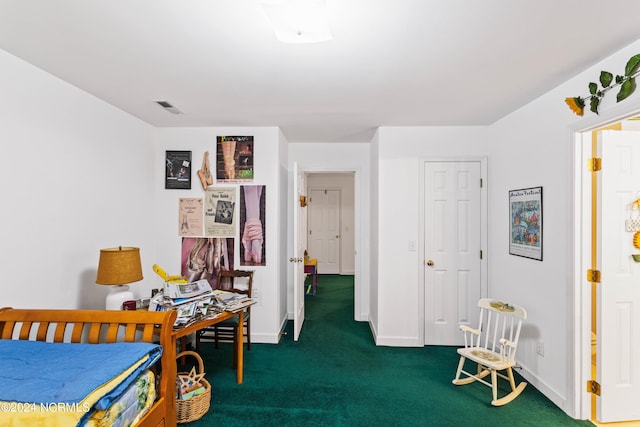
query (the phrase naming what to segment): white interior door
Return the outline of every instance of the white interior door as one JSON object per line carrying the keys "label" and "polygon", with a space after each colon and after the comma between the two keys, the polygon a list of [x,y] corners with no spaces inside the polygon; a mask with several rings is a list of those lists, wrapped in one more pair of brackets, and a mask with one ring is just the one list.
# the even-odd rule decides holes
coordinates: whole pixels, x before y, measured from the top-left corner
{"label": "white interior door", "polygon": [[308,244],[309,242],[309,256],[318,260],[318,271],[322,274],[340,274],[340,190],[314,189],[310,189],[309,194],[310,198],[308,223],[309,227]]}
{"label": "white interior door", "polygon": [[427,161],[425,165],[425,207],[424,211],[425,237],[425,345],[459,345],[464,342],[458,326],[465,323],[477,327],[478,313],[477,303],[481,295],[481,229],[482,225],[481,204],[481,161],[449,161],[435,162]]}
{"label": "white interior door", "polygon": [[629,218],[631,203],[640,197],[640,132],[601,131],[598,140],[598,151],[602,160],[602,169],[598,176],[598,225],[598,239],[601,243],[597,257],[602,280],[597,289],[597,367],[596,378],[601,387],[601,396],[596,399],[596,419],[602,422],[610,422],[640,419],[640,336],[637,329],[640,324],[640,263],[635,263],[631,255],[640,252],[633,244],[633,233],[625,231],[625,219]]}
{"label": "white interior door", "polygon": [[307,224],[305,207],[301,207],[300,198],[305,196],[305,177],[304,172],[299,168],[298,164],[294,162],[293,167],[293,186],[294,204],[293,213],[294,211],[293,226],[294,242],[295,252],[290,259],[294,272],[293,277],[294,295],[294,341],[298,340],[304,321],[304,254],[306,239],[305,240]]}

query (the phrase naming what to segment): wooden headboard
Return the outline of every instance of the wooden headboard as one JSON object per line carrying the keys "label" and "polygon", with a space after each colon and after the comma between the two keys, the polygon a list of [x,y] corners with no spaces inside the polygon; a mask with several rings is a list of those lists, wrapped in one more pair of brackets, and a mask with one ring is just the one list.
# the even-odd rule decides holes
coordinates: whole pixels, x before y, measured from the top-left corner
{"label": "wooden headboard", "polygon": [[176,349],[171,333],[177,314],[173,310],[165,312],[92,310],[56,310],[0,308],[0,339],[31,340],[54,342],[84,342],[93,344],[102,343],[143,341],[148,342],[159,342],[162,348],[160,383],[156,403],[139,425],[146,426],[167,425],[172,426],[176,424],[175,407]]}

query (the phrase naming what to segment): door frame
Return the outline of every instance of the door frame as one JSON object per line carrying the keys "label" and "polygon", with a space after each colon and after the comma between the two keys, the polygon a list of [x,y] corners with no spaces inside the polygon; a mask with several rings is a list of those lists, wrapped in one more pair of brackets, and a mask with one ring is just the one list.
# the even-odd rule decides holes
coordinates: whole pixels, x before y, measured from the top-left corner
{"label": "door frame", "polygon": [[362,314],[363,299],[365,293],[362,282],[361,244],[362,236],[361,200],[362,196],[361,187],[361,180],[362,172],[359,167],[330,168],[305,166],[305,174],[326,173],[353,173],[354,187],[354,252],[354,306],[353,308],[354,320],[359,321],[368,321],[368,313]]}
{"label": "door frame", "polygon": [[488,217],[488,160],[487,156],[440,156],[436,157],[424,157],[420,158],[421,166],[419,169],[419,216],[420,214],[418,237],[418,257],[420,261],[419,278],[420,282],[418,299],[419,298],[418,310],[419,330],[421,345],[425,346],[425,265],[426,261],[425,240],[425,171],[427,162],[464,162],[476,161],[480,162],[480,176],[483,181],[483,185],[480,196],[481,232],[481,246],[483,253],[483,257],[480,262],[481,276],[481,297],[488,297],[488,290]]}
{"label": "door frame", "polygon": [[577,419],[592,419],[592,396],[586,389],[586,382],[592,378],[591,363],[591,288],[586,281],[586,270],[591,268],[590,252],[591,248],[591,178],[586,169],[586,161],[591,155],[591,131],[598,129],[640,114],[640,99],[635,99],[624,105],[618,105],[607,112],[581,120],[570,127],[573,154],[570,167],[573,172],[573,227],[571,231],[573,240],[573,263],[572,276],[573,310],[572,329],[573,333],[570,359],[579,362],[573,364],[574,368],[572,372],[568,372],[568,383],[573,385],[573,416]]}

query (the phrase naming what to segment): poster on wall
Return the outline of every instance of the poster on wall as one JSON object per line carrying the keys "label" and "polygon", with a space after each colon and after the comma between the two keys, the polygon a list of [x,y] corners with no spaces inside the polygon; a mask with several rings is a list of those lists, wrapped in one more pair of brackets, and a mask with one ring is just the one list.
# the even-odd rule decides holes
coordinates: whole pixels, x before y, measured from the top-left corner
{"label": "poster on wall", "polygon": [[165,189],[191,189],[191,151],[166,151],[165,184]]}
{"label": "poster on wall", "polygon": [[211,187],[205,193],[205,211],[204,215],[205,227],[205,237],[234,237],[236,234],[236,187],[225,188],[219,187]]}
{"label": "poster on wall", "polygon": [[178,231],[179,236],[190,236],[194,237],[203,235],[203,198],[180,198],[179,201],[179,215],[178,213],[179,222],[178,226],[179,232]]}
{"label": "poster on wall", "polygon": [[213,289],[217,289],[217,276],[220,270],[234,270],[234,238],[228,238],[182,237],[181,264],[181,274],[186,277],[189,282],[193,282],[202,279],[206,279]]}
{"label": "poster on wall", "polygon": [[241,240],[240,263],[243,266],[266,265],[265,240],[265,219],[266,213],[265,209],[266,189],[264,185],[244,185],[240,187],[240,232]]}
{"label": "poster on wall", "polygon": [[543,236],[542,221],[543,210],[542,205],[542,187],[536,187],[509,191],[510,231],[509,253],[515,255],[542,261]]}
{"label": "poster on wall", "polygon": [[217,182],[248,182],[252,181],[254,177],[253,152],[254,143],[253,136],[218,136],[216,147],[216,178]]}

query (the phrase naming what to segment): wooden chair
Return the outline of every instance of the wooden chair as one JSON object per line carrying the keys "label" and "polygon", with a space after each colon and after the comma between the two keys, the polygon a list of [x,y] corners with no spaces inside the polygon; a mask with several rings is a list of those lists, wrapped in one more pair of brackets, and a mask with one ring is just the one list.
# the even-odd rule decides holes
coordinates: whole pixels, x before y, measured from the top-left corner
{"label": "wooden chair", "polygon": [[[245,294],[250,298],[252,294],[253,271],[237,270],[220,270],[217,277],[217,288],[224,290],[241,294]],[[235,343],[236,332],[238,326],[237,317],[228,320],[202,330],[196,335],[196,349],[199,351],[201,341],[214,341],[217,349],[220,341],[232,341]],[[247,350],[251,350],[250,327],[251,322],[250,315],[251,308],[250,306],[245,309],[244,320],[244,337],[246,337],[247,346]],[[234,364],[236,359],[235,354],[236,347],[234,344]]]}
{"label": "wooden chair", "polygon": [[[515,399],[524,389],[528,383],[522,382],[516,386],[512,369],[515,365],[515,358],[522,321],[527,318],[526,310],[519,306],[505,303],[500,301],[485,298],[479,300],[478,305],[480,309],[480,319],[478,328],[474,329],[462,324],[460,328],[464,335],[465,346],[457,350],[460,358],[455,378],[452,384],[463,385],[478,381],[492,388],[493,398],[491,405],[500,406],[508,403]],[[509,381],[511,392],[498,399],[498,377]],[[463,369],[467,359],[477,364],[477,373],[473,374]],[[491,382],[487,382],[482,378],[491,375]],[[463,373],[466,378],[460,378]]]}

